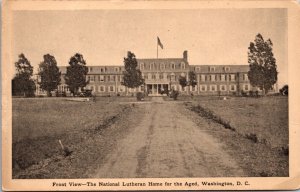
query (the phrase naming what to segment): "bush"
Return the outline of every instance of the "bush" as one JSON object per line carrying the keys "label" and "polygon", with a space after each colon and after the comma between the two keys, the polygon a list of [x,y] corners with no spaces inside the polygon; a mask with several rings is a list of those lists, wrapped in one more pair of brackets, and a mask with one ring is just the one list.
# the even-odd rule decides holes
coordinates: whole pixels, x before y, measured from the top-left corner
{"label": "bush", "polygon": [[179,96],[179,91],[173,90],[172,89],[170,97],[174,99],[175,100],[177,100],[178,94]]}
{"label": "bush", "polygon": [[255,143],[259,142],[258,141],[257,135],[252,133],[248,134],[246,134],[245,137],[250,140],[251,140]]}
{"label": "bush", "polygon": [[141,92],[138,92],[136,95],[137,100],[139,101],[143,101],[145,97],[145,94]]}

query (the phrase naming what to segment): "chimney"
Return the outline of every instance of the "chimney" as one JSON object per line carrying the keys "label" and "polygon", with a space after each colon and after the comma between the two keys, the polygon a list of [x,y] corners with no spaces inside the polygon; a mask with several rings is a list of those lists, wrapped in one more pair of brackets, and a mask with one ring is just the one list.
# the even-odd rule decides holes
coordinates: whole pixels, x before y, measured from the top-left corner
{"label": "chimney", "polygon": [[188,58],[188,53],[186,49],[183,53],[183,58],[186,62]]}

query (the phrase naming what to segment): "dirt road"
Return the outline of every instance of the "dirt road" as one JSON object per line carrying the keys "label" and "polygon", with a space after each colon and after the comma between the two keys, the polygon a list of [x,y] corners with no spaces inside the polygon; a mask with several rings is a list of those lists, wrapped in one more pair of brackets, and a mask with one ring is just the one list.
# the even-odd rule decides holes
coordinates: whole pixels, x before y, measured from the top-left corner
{"label": "dirt road", "polygon": [[179,104],[174,102],[164,102],[161,97],[153,98],[153,102],[144,104],[147,111],[143,118],[138,120],[140,123],[132,129],[130,133],[118,142],[116,149],[112,151],[106,158],[104,163],[97,169],[95,175],[90,176],[94,178],[118,178],[129,177],[133,178],[138,177],[216,177],[221,176],[225,177],[234,176],[244,176],[243,170],[237,164],[232,157],[222,150],[222,145],[218,140],[213,137],[213,132],[209,132],[207,122],[203,119],[203,126],[198,126],[187,118],[184,114],[180,112],[181,109]]}

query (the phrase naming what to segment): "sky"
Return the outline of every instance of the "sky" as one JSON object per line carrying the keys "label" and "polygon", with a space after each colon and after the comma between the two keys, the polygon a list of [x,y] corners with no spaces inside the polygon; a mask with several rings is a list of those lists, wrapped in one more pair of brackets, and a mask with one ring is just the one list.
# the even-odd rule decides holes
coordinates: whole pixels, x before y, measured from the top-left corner
{"label": "sky", "polygon": [[156,10],[103,10],[51,11],[13,11],[13,36],[12,40],[13,50],[13,56],[17,61],[19,53],[24,53],[36,70],[45,53],[52,54],[56,59],[59,66],[67,66],[71,56],[78,52],[82,54],[89,66],[101,65],[123,65],[123,59],[128,51],[134,52],[137,58],[156,58],[157,46],[157,36],[159,37],[165,49],[159,49],[159,58],[181,58],[184,50],[188,50],[188,60],[191,65],[248,65],[247,53],[250,42],[254,41],[256,34],[261,33],[265,40],[270,38],[273,43],[273,50],[277,63],[279,74],[279,85],[287,83],[287,69],[288,64],[287,55],[287,9],[204,9],[182,10]]}

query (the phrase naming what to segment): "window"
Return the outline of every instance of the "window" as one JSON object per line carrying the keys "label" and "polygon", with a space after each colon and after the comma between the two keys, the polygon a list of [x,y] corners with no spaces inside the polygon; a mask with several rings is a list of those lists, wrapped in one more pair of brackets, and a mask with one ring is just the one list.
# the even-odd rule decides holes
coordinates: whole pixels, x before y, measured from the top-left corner
{"label": "window", "polygon": [[117,67],[115,67],[115,72],[119,72],[119,68]]}
{"label": "window", "polygon": [[248,81],[248,74],[244,74],[243,77],[244,80],[247,81]]}
{"label": "window", "polygon": [[171,65],[171,69],[175,69],[175,63],[172,62]]}
{"label": "window", "polygon": [[163,74],[160,73],[159,75],[159,79],[163,79]]}
{"label": "window", "polygon": [[155,69],[155,65],[156,64],[152,63],[150,65],[150,70],[154,70]]}
{"label": "window", "polygon": [[155,79],[159,79],[160,77],[159,73],[156,73],[155,75]]}
{"label": "window", "polygon": [[236,85],[230,85],[230,91],[236,91]]}
{"label": "window", "polygon": [[109,92],[114,92],[115,91],[115,87],[113,86],[109,86]]}
{"label": "window", "polygon": [[156,75],[154,74],[153,73],[151,79],[156,79]]}
{"label": "window", "polygon": [[224,85],[220,85],[220,91],[226,91],[226,86]]}
{"label": "window", "polygon": [[203,91],[207,91],[207,85],[200,85],[200,91],[205,92]]}
{"label": "window", "polygon": [[200,67],[196,67],[195,70],[197,72],[201,71],[200,70]]}
{"label": "window", "polygon": [[91,67],[88,68],[90,73],[91,72],[93,71],[93,68]]}
{"label": "window", "polygon": [[215,71],[215,67],[210,67],[209,70],[210,72],[214,72]]}
{"label": "window", "polygon": [[165,64],[163,63],[160,64],[160,69],[163,70],[165,69]]}
{"label": "window", "polygon": [[163,79],[167,79],[168,78],[167,73],[163,73]]}
{"label": "window", "polygon": [[90,76],[90,82],[94,82],[95,80],[95,76]]}
{"label": "window", "polygon": [[194,91],[192,92],[197,91],[197,86],[192,87],[194,86],[190,86],[190,91]]}
{"label": "window", "polygon": [[95,92],[95,86],[92,85],[88,88],[91,90],[93,91],[91,92]]}
{"label": "window", "polygon": [[205,82],[204,81],[206,80],[205,75],[201,75],[201,81]]}
{"label": "window", "polygon": [[151,80],[152,78],[152,74],[150,73],[148,73],[148,79]]}
{"label": "window", "polygon": [[120,92],[124,92],[125,90],[125,86],[121,85],[119,86],[118,87],[118,91]]}
{"label": "window", "polygon": [[102,75],[99,76],[99,81],[102,82],[104,82],[104,76]]}
{"label": "window", "polygon": [[144,70],[144,63],[140,63],[140,70]]}
{"label": "window", "polygon": [[213,92],[217,90],[217,86],[215,85],[210,85],[210,91],[214,91]]}
{"label": "window", "polygon": [[183,62],[181,62],[181,69],[185,69],[185,63]]}
{"label": "window", "polygon": [[99,93],[100,92],[105,92],[105,86],[98,86]]}
{"label": "window", "polygon": [[244,91],[249,91],[249,86],[250,85],[246,84],[244,86]]}
{"label": "window", "polygon": [[104,69],[102,68],[100,68],[100,72],[104,72]]}
{"label": "window", "polygon": [[224,67],[224,70],[227,71],[225,72],[230,71],[230,67]]}
{"label": "window", "polygon": [[225,81],[225,75],[223,73],[221,76],[221,81]]}
{"label": "window", "polygon": [[171,81],[175,81],[175,74],[173,72],[171,75]]}
{"label": "window", "polygon": [[107,81],[110,81],[110,76],[108,75],[107,77],[106,75]]}
{"label": "window", "polygon": [[129,88],[128,91],[131,92],[135,92],[136,89],[134,88]]}
{"label": "window", "polygon": [[230,81],[235,81],[235,75],[234,74],[230,74]]}
{"label": "window", "polygon": [[210,75],[210,79],[211,81],[215,81],[216,80],[215,75]]}
{"label": "window", "polygon": [[115,76],[114,75],[110,75],[110,81],[113,82],[115,81]]}

